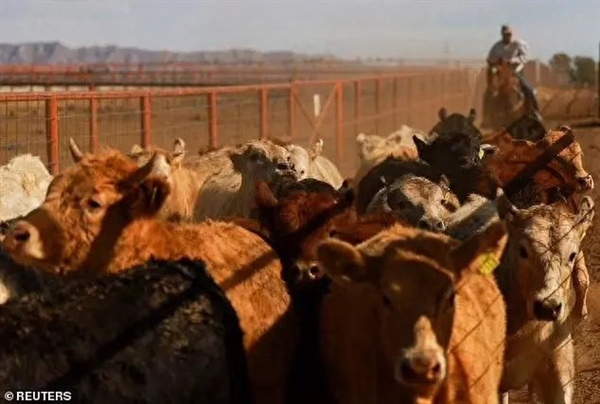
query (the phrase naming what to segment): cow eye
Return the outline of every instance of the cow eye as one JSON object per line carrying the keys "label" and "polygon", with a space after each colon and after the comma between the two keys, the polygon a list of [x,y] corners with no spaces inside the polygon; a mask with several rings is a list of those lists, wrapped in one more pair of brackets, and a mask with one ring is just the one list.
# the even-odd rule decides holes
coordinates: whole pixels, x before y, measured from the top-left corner
{"label": "cow eye", "polygon": [[92,210],[96,210],[100,208],[101,208],[101,203],[96,200],[92,198],[89,198],[87,201],[87,207]]}
{"label": "cow eye", "polygon": [[398,209],[402,210],[406,209],[410,207],[410,203],[406,201],[398,201],[397,206]]}
{"label": "cow eye", "polygon": [[529,257],[527,250],[524,246],[520,246],[519,249],[519,254],[521,258],[525,259]]}
{"label": "cow eye", "polygon": [[572,252],[569,257],[569,262],[574,262],[575,258],[576,260],[577,253],[573,252]]}
{"label": "cow eye", "polygon": [[389,308],[391,307],[391,303],[390,299],[386,296],[384,295],[382,299],[383,300],[383,304],[387,307]]}

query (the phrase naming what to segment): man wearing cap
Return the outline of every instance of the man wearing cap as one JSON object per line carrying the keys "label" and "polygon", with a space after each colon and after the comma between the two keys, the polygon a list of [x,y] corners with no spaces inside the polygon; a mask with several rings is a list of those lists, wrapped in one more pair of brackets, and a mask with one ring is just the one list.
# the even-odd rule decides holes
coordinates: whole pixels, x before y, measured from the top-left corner
{"label": "man wearing cap", "polygon": [[[501,28],[502,39],[495,43],[490,50],[487,60],[488,66],[488,74],[491,74],[489,68],[501,60],[509,61],[516,76],[519,80],[521,88],[526,98],[528,98],[533,106],[536,117],[541,121],[541,117],[539,113],[539,108],[534,89],[525,78],[522,72],[524,67],[528,60],[529,52],[529,47],[527,43],[520,39],[513,39],[511,28],[507,25],[503,25]],[[489,95],[486,94],[486,107],[489,102]]]}

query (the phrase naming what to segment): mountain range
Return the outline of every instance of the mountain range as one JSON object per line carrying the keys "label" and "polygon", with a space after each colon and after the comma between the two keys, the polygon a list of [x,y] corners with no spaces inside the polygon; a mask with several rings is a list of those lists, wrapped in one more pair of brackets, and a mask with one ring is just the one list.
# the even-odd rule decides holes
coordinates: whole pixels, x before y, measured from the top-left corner
{"label": "mountain range", "polygon": [[181,62],[186,62],[204,64],[254,64],[258,63],[279,64],[310,62],[344,62],[331,54],[315,55],[301,54],[288,51],[281,51],[261,52],[250,49],[234,49],[218,51],[175,52],[171,51],[157,51],[111,45],[71,48],[59,42],[36,42],[34,43],[10,44],[0,44],[0,64],[21,65],[39,64],[44,65],[126,63],[137,64]]}

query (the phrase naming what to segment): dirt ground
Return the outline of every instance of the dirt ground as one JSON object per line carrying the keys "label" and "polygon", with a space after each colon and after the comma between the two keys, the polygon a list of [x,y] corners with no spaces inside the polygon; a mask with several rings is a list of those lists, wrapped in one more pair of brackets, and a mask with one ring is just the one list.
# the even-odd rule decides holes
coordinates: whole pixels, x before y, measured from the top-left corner
{"label": "dirt ground", "polygon": [[[574,129],[577,141],[581,144],[584,154],[584,167],[593,176],[595,183],[595,189],[591,192],[596,208],[594,223],[584,239],[583,247],[591,279],[591,284],[588,297],[589,318],[578,327],[575,336],[576,373],[575,388],[575,397],[574,404],[600,404],[600,209],[600,159],[600,126],[595,127],[579,128]],[[511,394],[510,404],[523,404],[527,403],[525,391]]]}

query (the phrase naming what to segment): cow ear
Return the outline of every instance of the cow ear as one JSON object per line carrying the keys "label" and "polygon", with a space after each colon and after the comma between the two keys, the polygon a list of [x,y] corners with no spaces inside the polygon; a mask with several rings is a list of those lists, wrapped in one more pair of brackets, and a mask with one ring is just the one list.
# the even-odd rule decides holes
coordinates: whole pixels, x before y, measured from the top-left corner
{"label": "cow ear", "polygon": [[143,151],[142,147],[137,144],[134,144],[131,149],[129,153],[130,156],[134,156],[143,153],[144,149]]}
{"label": "cow ear", "polygon": [[428,150],[430,145],[428,145],[425,141],[420,139],[417,135],[413,135],[413,141],[417,149],[417,150],[419,157],[423,159],[424,157],[428,155]]}
{"label": "cow ear", "polygon": [[155,153],[151,159],[143,166],[138,169],[128,180],[128,186],[132,191],[129,196],[133,214],[140,216],[152,216],[160,210],[171,191],[170,180],[170,172],[171,168],[163,155]]}
{"label": "cow ear", "polygon": [[594,208],[594,202],[592,198],[588,196],[584,196],[581,201],[578,208],[578,218],[577,223],[579,223],[578,227],[581,229],[581,240],[584,237],[586,232],[592,224],[595,213]]}
{"label": "cow ear", "polygon": [[482,232],[474,235],[449,252],[449,258],[456,275],[459,277],[468,270],[474,270],[486,275],[490,275],[496,268],[499,264],[505,247],[508,240],[508,234],[505,226],[502,220],[495,220]]}
{"label": "cow ear", "polygon": [[353,245],[341,240],[330,238],[318,244],[316,252],[319,267],[330,277],[333,282],[340,284],[348,284],[356,282],[369,282],[374,279],[369,274],[365,260],[365,256]]}
{"label": "cow ear", "polygon": [[440,187],[441,187],[445,190],[443,191],[449,191],[450,189],[450,182],[446,175],[442,174],[438,183]]}
{"label": "cow ear", "polygon": [[358,145],[362,145],[366,139],[366,135],[363,133],[361,133],[356,136],[356,142]]}
{"label": "cow ear", "polygon": [[468,119],[469,123],[473,124],[475,121],[477,116],[476,114],[476,110],[473,108],[471,108],[469,112]]}
{"label": "cow ear", "polygon": [[324,143],[323,139],[319,138],[318,141],[313,144],[310,149],[309,154],[310,159],[313,160],[322,153]]}
{"label": "cow ear", "polygon": [[236,149],[229,152],[228,156],[233,165],[234,170],[240,172],[242,172],[245,168],[246,162],[244,150]]}
{"label": "cow ear", "polygon": [[179,138],[177,138],[174,142],[174,150],[172,154],[173,159],[172,160],[174,164],[179,165],[180,165],[183,160],[185,156],[186,151],[185,147],[186,145],[183,139]]}
{"label": "cow ear", "polygon": [[446,108],[442,107],[438,112],[438,116],[440,120],[441,121],[442,121],[446,120],[448,113]]}
{"label": "cow ear", "polygon": [[170,192],[170,186],[168,182],[164,181],[164,179],[159,177],[151,177],[139,183],[138,188],[137,199],[134,203],[134,211],[137,215],[144,216],[154,216],[162,207]]}
{"label": "cow ear", "polygon": [[518,208],[515,207],[502,190],[503,189],[498,189],[496,199],[496,205],[499,216],[501,220],[505,220],[508,222],[512,221],[518,213]]}
{"label": "cow ear", "polygon": [[256,181],[255,186],[255,203],[259,209],[263,208],[270,209],[276,207],[279,203],[266,181]]}

